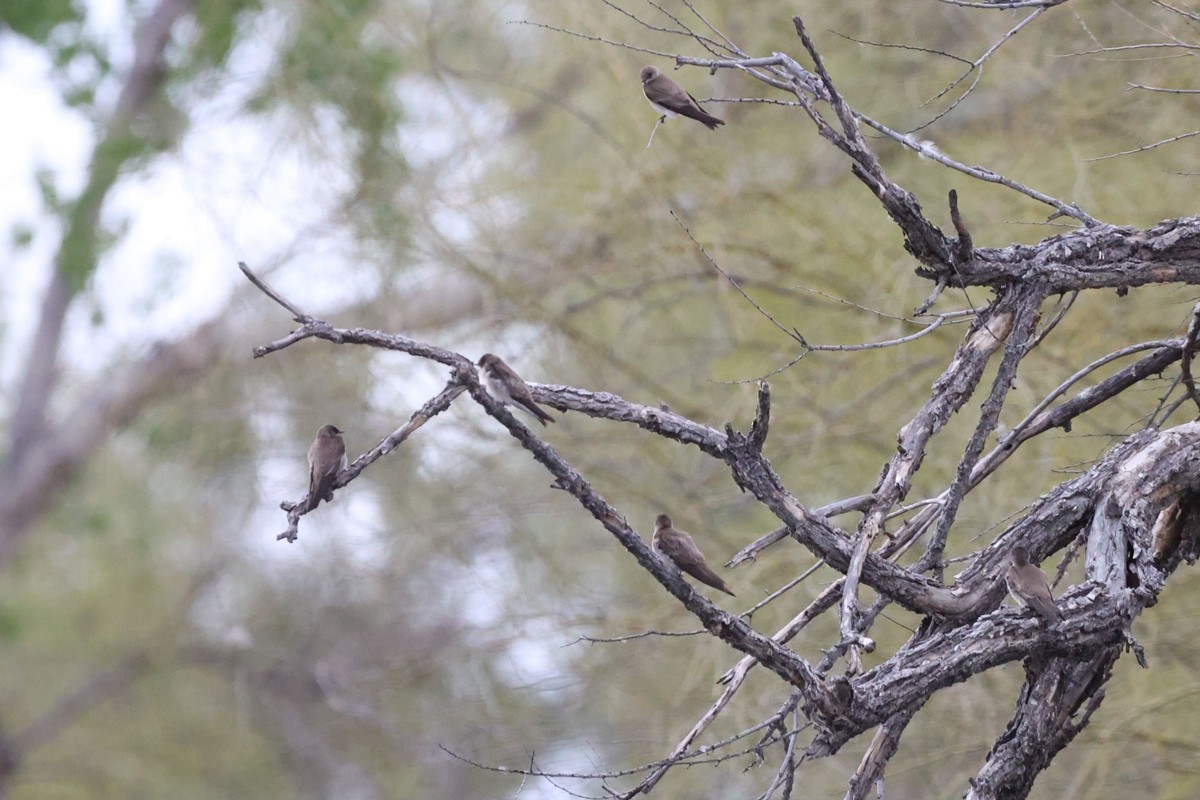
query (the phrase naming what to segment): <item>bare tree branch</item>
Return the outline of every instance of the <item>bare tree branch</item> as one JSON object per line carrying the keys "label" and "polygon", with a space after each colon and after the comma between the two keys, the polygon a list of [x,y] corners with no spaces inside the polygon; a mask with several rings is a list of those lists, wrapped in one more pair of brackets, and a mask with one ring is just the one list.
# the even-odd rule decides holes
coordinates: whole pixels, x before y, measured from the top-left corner
{"label": "bare tree branch", "polygon": [[161,0],[136,28],[133,41],[134,59],[114,109],[92,154],[87,183],[65,219],[63,238],[43,299],[37,328],[17,386],[15,410],[9,424],[10,447],[2,471],[10,480],[24,465],[29,454],[42,448],[48,402],[58,378],[58,357],[67,309],[96,266],[100,211],[117,180],[123,163],[134,155],[126,142],[133,122],[162,87],[166,72],[165,53],[176,26],[190,11],[194,0]]}
{"label": "bare tree branch", "polygon": [[[650,792],[675,765],[733,758],[732,742],[754,731],[756,764],[770,747],[779,763],[760,797],[792,794],[801,762],[836,754],[852,739],[876,727],[875,737],[847,786],[847,798],[865,798],[880,782],[906,728],[935,693],[1001,665],[1023,660],[1027,677],[1008,730],[996,742],[971,786],[969,797],[1023,797],[1057,752],[1076,736],[1103,699],[1103,686],[1124,647],[1142,655],[1129,630],[1181,562],[1197,557],[1200,538],[1181,535],[1195,524],[1196,486],[1200,486],[1200,422],[1160,431],[1151,425],[1117,438],[1110,450],[991,531],[979,549],[953,560],[962,570],[946,576],[947,554],[964,497],[999,470],[1026,441],[1072,421],[1182,359],[1180,379],[1196,401],[1190,366],[1197,324],[1181,340],[1163,339],[1119,348],[1065,377],[989,449],[1023,361],[1055,332],[1082,290],[1200,283],[1200,217],[1167,220],[1145,230],[1107,225],[1071,203],[1024,186],[987,169],[959,164],[931,144],[892,130],[851,107],[799,16],[792,21],[812,70],[785,53],[751,58],[685,2],[702,25],[648,0],[669,24],[606,0],[607,6],[649,32],[680,37],[708,51],[709,59],[674,54],[676,65],[738,70],[792,97],[822,137],[834,146],[899,230],[919,276],[934,285],[923,314],[947,288],[984,287],[993,296],[978,309],[936,316],[921,332],[885,343],[900,346],[952,320],[973,318],[952,356],[898,436],[869,492],[815,509],[789,488],[770,460],[771,387],[760,382],[754,420],[746,431],[631,402],[612,393],[556,384],[529,384],[537,401],[687,446],[725,463],[735,484],[778,518],[778,528],[739,550],[729,565],[752,561],[775,543],[791,537],[811,553],[790,581],[739,616],[721,610],[669,569],[625,518],[574,466],[484,389],[466,355],[399,334],[339,326],[305,315],[262,283],[260,288],[302,323],[292,334],[255,349],[256,358],[308,339],[389,349],[446,365],[452,373],[445,388],[405,425],[337,477],[341,487],[464,392],[503,428],[670,594],[700,621],[705,631],[743,655],[722,677],[725,689],[664,758],[629,770],[557,774],[530,766],[503,772],[598,781],[638,774],[642,781],[625,793],[601,783],[607,795],[629,798]],[[953,239],[926,217],[915,195],[888,177],[863,125],[930,160],[1037,200],[1082,226],[1025,246],[979,247],[961,214],[956,191],[949,194]],[[1027,611],[1002,607],[1005,572],[1017,543],[1027,548],[1034,564],[1065,548],[1068,562],[1086,538],[1085,582],[1061,590],[1056,607],[1063,618],[1047,622]],[[739,693],[750,670],[760,662],[778,678],[788,700],[758,725],[716,744],[696,744]],[[944,445],[948,421],[972,404],[990,368],[996,371],[948,485],[940,480],[924,499],[908,499],[927,454]],[[843,575],[770,637],[752,627],[756,613],[824,564]],[[871,628],[893,602],[924,618],[904,645],[865,670],[860,654],[875,647]],[[838,635],[811,664],[789,643],[818,616],[838,608]],[[967,71],[978,73],[984,61],[1058,2],[955,3],[959,6],[1031,9]],[[700,246],[700,251],[752,307],[808,354],[817,351],[796,328],[774,317]],[[1065,400],[1066,394],[1107,366],[1137,353],[1140,358]],[[629,50],[666,55],[654,50],[546,26],[538,26]],[[830,518],[852,510],[863,514],[852,532],[836,526]],[[1178,393],[1168,390],[1150,419],[1168,418]],[[903,567],[898,559],[923,542],[925,553]],[[1043,304],[1057,296],[1047,323],[1039,327]],[[835,662],[845,658],[845,673],[831,679]],[[641,634],[588,641],[625,641],[658,633]],[[827,347],[849,352],[869,345]],[[863,586],[877,595],[864,602]]]}
{"label": "bare tree branch", "polygon": [[87,675],[77,686],[67,693],[47,712],[32,722],[15,737],[15,743],[21,752],[28,752],[44,745],[58,736],[88,710],[123,691],[149,670],[151,663],[147,653],[136,651],[110,667]]}
{"label": "bare tree branch", "polygon": [[224,318],[203,325],[175,342],[156,346],[122,375],[109,376],[102,387],[86,395],[55,429],[46,429],[35,449],[26,455],[21,466],[0,488],[0,565],[13,557],[36,519],[52,504],[68,481],[107,440],[112,431],[126,425],[147,405],[157,399],[191,385],[209,370],[238,332],[230,329]]}

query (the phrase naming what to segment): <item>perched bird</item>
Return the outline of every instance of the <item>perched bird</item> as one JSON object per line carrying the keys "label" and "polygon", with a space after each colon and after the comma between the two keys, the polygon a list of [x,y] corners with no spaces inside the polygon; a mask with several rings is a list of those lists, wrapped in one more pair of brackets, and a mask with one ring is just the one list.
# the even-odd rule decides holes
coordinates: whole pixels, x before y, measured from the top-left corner
{"label": "perched bird", "polygon": [[1011,595],[1023,606],[1031,607],[1045,622],[1052,623],[1061,620],[1061,615],[1054,603],[1048,579],[1041,569],[1029,563],[1028,552],[1024,546],[1017,545],[1011,552],[1011,563],[1006,574],[1006,583]]}
{"label": "perched bird", "polygon": [[306,505],[307,510],[314,510],[321,500],[331,501],[333,495],[332,484],[339,471],[347,466],[346,450],[341,431],[336,426],[327,424],[320,428],[307,454],[310,473],[309,492]]}
{"label": "perched bird", "polygon": [[702,109],[698,103],[685,89],[654,66],[646,66],[641,70],[640,77],[645,95],[654,109],[663,115],[663,119],[680,115],[699,121],[712,130],[726,122],[709,114]]}
{"label": "perched bird", "polygon": [[705,584],[734,596],[721,578],[707,565],[705,557],[687,532],[673,528],[671,518],[665,514],[660,514],[656,520],[656,528],[652,538],[652,547],[656,552],[665,557],[679,569]]}
{"label": "perched bird", "polygon": [[518,406],[531,414],[544,425],[555,420],[534,401],[529,388],[521,377],[496,355],[487,352],[479,359],[478,364],[482,371],[488,388],[495,397],[506,404]]}

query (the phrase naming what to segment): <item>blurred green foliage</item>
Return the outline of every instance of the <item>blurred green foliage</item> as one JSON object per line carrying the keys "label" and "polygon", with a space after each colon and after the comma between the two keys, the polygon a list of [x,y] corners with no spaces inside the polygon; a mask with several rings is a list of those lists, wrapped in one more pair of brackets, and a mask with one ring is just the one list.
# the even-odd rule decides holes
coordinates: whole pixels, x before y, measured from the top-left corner
{"label": "blurred green foliage", "polygon": [[44,41],[52,31],[70,22],[78,22],[83,15],[78,4],[72,0],[10,0],[0,10],[0,20],[15,33],[39,42]]}

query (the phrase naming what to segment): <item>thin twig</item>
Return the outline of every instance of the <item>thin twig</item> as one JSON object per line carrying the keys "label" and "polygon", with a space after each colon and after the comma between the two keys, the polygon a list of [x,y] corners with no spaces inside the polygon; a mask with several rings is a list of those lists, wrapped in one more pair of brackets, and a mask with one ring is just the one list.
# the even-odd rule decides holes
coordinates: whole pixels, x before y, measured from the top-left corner
{"label": "thin twig", "polygon": [[706,633],[701,629],[688,631],[667,631],[649,630],[634,634],[616,637],[595,637],[583,635],[561,646],[568,647],[582,642],[591,644],[602,643],[623,643],[649,637],[687,637]]}
{"label": "thin twig", "polygon": [[1188,395],[1200,410],[1200,396],[1197,395],[1197,391],[1191,368],[1197,342],[1197,337],[1200,337],[1200,302],[1194,307],[1190,326],[1184,340],[1181,358],[1181,366],[1182,380],[1186,388]]}
{"label": "thin twig", "polygon": [[660,126],[665,122],[666,116],[662,114],[656,121],[647,142],[646,149],[649,149],[651,145],[656,132]]}
{"label": "thin twig", "polygon": [[1144,152],[1179,141],[1200,135],[1200,130],[1174,136],[1132,149],[1102,156],[1083,159],[1083,163],[1097,162],[1115,158]]}
{"label": "thin twig", "polygon": [[301,310],[294,304],[284,298],[251,270],[245,262],[238,262],[238,267],[249,280],[265,294],[291,313],[294,320],[302,324],[311,321],[312,317]]}
{"label": "thin twig", "polygon": [[797,332],[782,324],[753,299],[730,274],[726,272],[696,239],[686,224],[671,209],[670,214],[712,267],[724,277],[742,296],[749,303],[763,316],[787,336],[796,341],[803,347],[807,348],[807,344],[802,336]]}

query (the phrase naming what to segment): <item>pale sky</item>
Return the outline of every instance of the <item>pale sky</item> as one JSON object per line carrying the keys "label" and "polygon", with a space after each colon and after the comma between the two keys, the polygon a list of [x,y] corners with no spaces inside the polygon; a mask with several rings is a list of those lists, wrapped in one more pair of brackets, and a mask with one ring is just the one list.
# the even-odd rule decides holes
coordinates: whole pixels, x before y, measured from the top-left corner
{"label": "pale sky", "polygon": [[[113,348],[143,346],[194,326],[221,307],[235,283],[244,280],[235,266],[241,259],[262,270],[287,259],[292,272],[309,273],[305,266],[336,259],[347,243],[337,226],[328,224],[329,209],[321,204],[347,179],[333,164],[316,162],[300,143],[261,119],[247,120],[236,113],[241,94],[254,84],[232,80],[201,104],[179,149],[156,159],[150,169],[119,182],[106,203],[103,219],[112,227],[125,229],[117,246],[105,256],[88,297],[73,310],[63,353],[74,368],[103,367],[105,353]],[[85,180],[93,128],[82,114],[61,104],[45,52],[17,36],[0,37],[0,103],[23,123],[0,126],[0,178],[6,190],[0,194],[4,283],[0,299],[5,333],[0,350],[0,384],[9,387],[26,348],[50,262],[62,232],[56,222],[44,213],[33,170],[47,169],[61,197],[74,198]],[[323,307],[348,300],[345,281],[315,282],[310,273],[302,281],[280,276],[281,288],[296,292],[297,302],[319,287]],[[128,38],[117,0],[90,1],[119,55]],[[233,60],[233,75],[264,69],[265,65],[245,62],[261,49],[243,46]],[[31,229],[35,235],[30,247],[13,247],[13,228]],[[115,99],[115,82],[99,95],[101,108],[111,107]],[[96,311],[104,315],[99,327],[91,321]]]}

